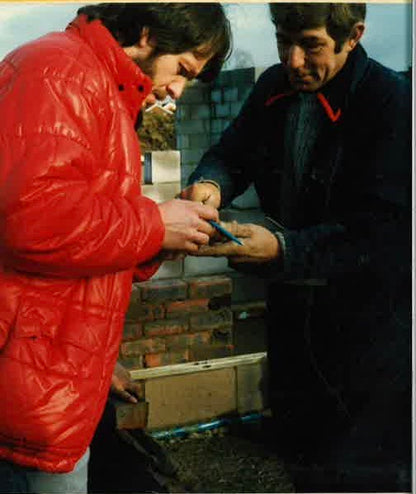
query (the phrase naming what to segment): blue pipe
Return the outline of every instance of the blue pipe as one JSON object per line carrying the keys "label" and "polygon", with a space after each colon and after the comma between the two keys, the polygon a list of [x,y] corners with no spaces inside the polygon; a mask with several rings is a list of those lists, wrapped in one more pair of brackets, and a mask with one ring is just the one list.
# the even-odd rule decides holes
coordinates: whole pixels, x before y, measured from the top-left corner
{"label": "blue pipe", "polygon": [[236,417],[224,418],[219,419],[208,422],[186,426],[165,430],[149,432],[152,437],[156,439],[165,439],[177,437],[184,437],[192,433],[201,432],[220,428],[220,427],[237,423],[241,423],[254,422],[259,420],[263,417],[263,413],[252,413],[250,414]]}

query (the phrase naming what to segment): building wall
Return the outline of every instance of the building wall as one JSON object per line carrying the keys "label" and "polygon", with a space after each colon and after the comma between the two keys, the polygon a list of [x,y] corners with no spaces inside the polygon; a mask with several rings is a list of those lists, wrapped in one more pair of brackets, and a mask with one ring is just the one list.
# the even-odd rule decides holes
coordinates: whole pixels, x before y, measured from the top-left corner
{"label": "building wall", "polygon": [[[229,268],[225,258],[200,258],[188,256],[183,260],[165,262],[151,280],[144,283],[134,284],[120,352],[121,361],[130,369],[159,366],[233,355],[241,347],[247,352],[251,346],[238,340],[237,333],[240,325],[247,334],[250,330],[263,332],[265,286],[262,280],[240,274]],[[158,202],[170,200],[184,187],[190,174],[207,148],[217,140],[223,131],[240,109],[261,70],[250,68],[222,72],[215,82],[209,85],[196,82],[185,93],[178,103],[176,117],[177,151],[156,151],[145,154],[143,166],[143,194]],[[255,221],[261,216],[256,193],[251,189],[233,203],[232,207],[221,213],[223,220],[236,219],[241,222]],[[263,349],[253,347],[253,352]]]}

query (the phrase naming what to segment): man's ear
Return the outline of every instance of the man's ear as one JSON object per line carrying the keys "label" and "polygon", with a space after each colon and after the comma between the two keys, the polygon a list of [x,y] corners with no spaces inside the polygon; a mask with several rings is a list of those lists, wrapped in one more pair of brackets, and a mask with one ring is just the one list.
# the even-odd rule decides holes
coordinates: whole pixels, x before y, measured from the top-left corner
{"label": "man's ear", "polygon": [[152,54],[154,50],[154,46],[149,39],[149,31],[147,28],[143,28],[138,41],[134,45],[128,46],[123,47],[124,52],[133,60],[137,63],[143,62],[149,59]]}
{"label": "man's ear", "polygon": [[351,33],[347,41],[347,46],[348,44],[349,51],[352,51],[358,43],[362,37],[364,33],[365,29],[365,24],[362,22],[357,22],[353,27],[351,31]]}
{"label": "man's ear", "polygon": [[149,28],[145,27],[143,27],[141,32],[139,42],[137,43],[139,47],[145,49],[151,47],[152,49],[154,48],[156,43],[155,42],[154,38],[151,38],[150,35]]}

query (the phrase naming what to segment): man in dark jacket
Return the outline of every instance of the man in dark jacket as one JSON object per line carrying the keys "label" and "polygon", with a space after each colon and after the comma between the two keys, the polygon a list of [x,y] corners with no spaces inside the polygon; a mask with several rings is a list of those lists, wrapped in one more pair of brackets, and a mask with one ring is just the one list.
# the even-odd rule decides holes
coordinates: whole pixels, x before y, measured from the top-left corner
{"label": "man in dark jacket", "polygon": [[265,225],[227,223],[228,228],[244,241],[243,247],[231,242],[200,248],[199,255],[229,256],[234,267],[268,276],[268,352],[270,364],[270,398],[274,420],[274,441],[292,468],[296,489],[311,492],[339,491],[410,490],[411,415],[410,364],[411,291],[410,272],[411,103],[409,83],[401,75],[368,58],[359,42],[364,30],[365,4],[282,4],[276,3],[269,6],[275,28],[281,64],[272,66],[261,76],[240,113],[224,133],[220,141],[205,154],[181,196],[216,206],[225,206],[254,182],[266,218]]}

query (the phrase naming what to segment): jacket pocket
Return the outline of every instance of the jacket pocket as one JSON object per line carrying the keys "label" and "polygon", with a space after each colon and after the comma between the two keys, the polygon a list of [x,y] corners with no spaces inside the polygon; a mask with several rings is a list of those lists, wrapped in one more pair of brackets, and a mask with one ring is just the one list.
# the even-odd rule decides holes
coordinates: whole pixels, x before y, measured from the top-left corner
{"label": "jacket pocket", "polygon": [[86,309],[82,310],[77,310],[72,307],[68,308],[64,302],[49,300],[45,301],[34,297],[27,297],[21,302],[13,331],[11,333],[4,352],[4,356],[9,357],[49,374],[55,373],[72,377],[90,378],[94,370],[99,372],[103,344],[107,340],[99,337],[105,335],[108,323],[102,315],[89,313]]}

